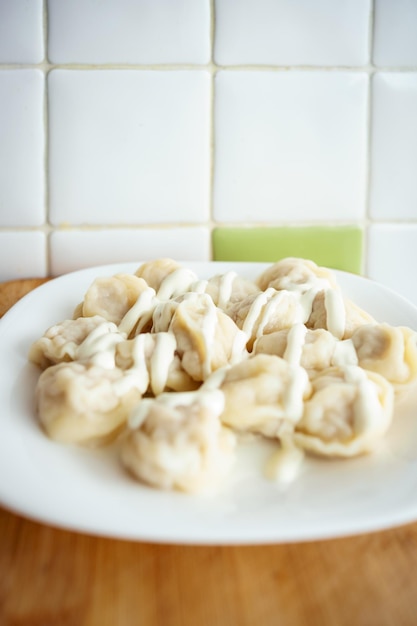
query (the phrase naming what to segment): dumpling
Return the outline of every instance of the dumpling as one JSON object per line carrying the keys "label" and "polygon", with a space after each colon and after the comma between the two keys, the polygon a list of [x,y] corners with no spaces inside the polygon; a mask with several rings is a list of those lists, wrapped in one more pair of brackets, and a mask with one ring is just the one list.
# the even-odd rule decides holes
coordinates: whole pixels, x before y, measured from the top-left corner
{"label": "dumpling", "polygon": [[146,262],[140,265],[138,269],[136,270],[135,275],[145,280],[147,284],[157,292],[163,281],[169,275],[182,267],[180,263],[170,258],[160,258]]}
{"label": "dumpling", "polygon": [[197,275],[191,270],[182,266],[180,263],[168,258],[162,258],[142,264],[134,274],[146,280],[147,284],[154,289],[159,300],[168,300],[190,290],[192,285],[197,281]]}
{"label": "dumpling", "polygon": [[[293,425],[301,418],[304,400],[309,397],[311,388],[306,371],[298,366],[293,366],[277,356],[260,354],[248,358],[235,365],[213,375],[213,380],[218,382],[218,387],[225,395],[225,406],[221,418],[223,423],[239,431],[248,431],[262,434],[268,437],[279,437],[281,432],[287,429],[288,424]],[[206,384],[209,388],[214,383],[209,379]]]}
{"label": "dumpling", "polygon": [[350,340],[340,341],[331,333],[324,329],[311,330],[302,324],[296,324],[290,329],[286,329],[262,336],[256,340],[253,351],[254,354],[274,354],[293,364],[298,364],[305,368],[311,376],[334,365],[357,365],[358,361],[354,346]]}
{"label": "dumpling", "polygon": [[214,371],[229,364],[241,359],[245,352],[245,337],[230,317],[217,307],[207,294],[194,294],[194,296],[181,301],[176,308],[170,324],[169,329],[175,336],[177,347],[176,351],[180,358],[182,366],[194,381],[203,381]]}
{"label": "dumpling", "polygon": [[393,384],[397,390],[414,382],[417,378],[417,333],[409,328],[405,327],[393,327],[385,323],[364,325],[355,330],[351,339],[357,354],[359,365],[365,369],[373,371],[383,376]]}
{"label": "dumpling", "polygon": [[144,400],[133,413],[130,422],[132,429],[123,443],[121,457],[123,465],[138,479],[155,487],[165,489],[174,489],[190,492],[198,492],[218,486],[233,464],[236,439],[233,433],[222,425],[219,418],[224,404],[223,394],[217,390],[203,393],[199,392],[172,394],[163,394],[154,400]]}
{"label": "dumpling", "polygon": [[230,271],[223,274],[216,275],[209,279],[203,291],[210,295],[215,305],[222,309],[223,311],[228,312],[230,307],[243,300],[248,296],[259,293],[260,290],[254,282],[239,276],[236,272]]}
{"label": "dumpling", "polygon": [[86,292],[82,305],[82,316],[89,316],[99,315],[116,324],[120,324],[124,316],[135,303],[142,292],[149,289],[148,285],[143,279],[131,274],[125,274],[121,273],[110,277],[99,277],[95,279]]}
{"label": "dumpling", "polygon": [[269,266],[258,278],[256,282],[263,292],[269,287],[273,287],[277,290],[288,290],[303,293],[312,288],[317,289],[337,288],[337,282],[334,274],[330,269],[318,266],[317,264],[310,260],[292,257],[287,257]]}
{"label": "dumpling", "polygon": [[155,396],[166,390],[181,391],[187,391],[196,389],[197,385],[185,371],[182,367],[180,359],[176,352],[177,345],[173,333],[163,332],[159,333],[143,333],[132,339],[121,342],[116,347],[115,361],[116,366],[124,370],[137,380],[138,387],[145,393],[150,390]]}
{"label": "dumpling", "polygon": [[78,362],[56,364],[46,369],[39,378],[36,389],[36,401],[39,420],[49,437],[62,443],[89,445],[102,444],[116,437],[124,426],[132,408],[142,398],[139,390],[133,386],[124,384],[124,373],[118,369],[107,369]]}
{"label": "dumpling", "polygon": [[343,296],[340,290],[336,289],[329,289],[320,291],[314,295],[312,301],[311,312],[306,322],[307,327],[313,329],[323,328],[328,330],[339,339],[347,339],[351,337],[355,329],[365,324],[375,323],[374,318],[351,301]]}
{"label": "dumpling", "polygon": [[42,337],[33,343],[29,352],[29,360],[37,364],[43,369],[57,363],[78,360],[94,360],[109,367],[114,366],[114,348],[116,344],[124,339],[115,324],[98,315],[90,317],[81,317],[74,320],[66,320],[49,328]]}
{"label": "dumpling", "polygon": [[393,387],[385,378],[373,372],[368,372],[357,366],[349,366],[344,368],[333,367],[319,374],[312,381],[312,395],[305,403],[302,419],[295,425],[294,441],[297,445],[309,451],[326,456],[350,457],[371,451],[388,429],[392,421],[394,405],[394,394]]}
{"label": "dumpling", "polygon": [[273,288],[268,288],[266,291],[249,295],[243,301],[237,302],[228,308],[228,313],[231,318],[245,334],[247,338],[247,349],[251,351],[255,340],[262,335],[271,333],[285,328],[289,328],[295,324],[300,322],[304,322],[304,310],[296,293],[288,291],[278,291]]}

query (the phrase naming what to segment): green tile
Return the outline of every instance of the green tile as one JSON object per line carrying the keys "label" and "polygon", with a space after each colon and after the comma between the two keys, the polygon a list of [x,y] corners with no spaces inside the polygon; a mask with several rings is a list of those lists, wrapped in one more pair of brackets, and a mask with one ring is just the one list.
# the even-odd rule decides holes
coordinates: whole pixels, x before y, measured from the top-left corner
{"label": "green tile", "polygon": [[363,231],[358,225],[343,226],[279,227],[262,227],[248,228],[218,227],[213,232],[213,259],[219,261],[254,261],[273,262],[289,256],[307,258],[312,260],[320,265],[360,274],[362,266],[363,244]]}

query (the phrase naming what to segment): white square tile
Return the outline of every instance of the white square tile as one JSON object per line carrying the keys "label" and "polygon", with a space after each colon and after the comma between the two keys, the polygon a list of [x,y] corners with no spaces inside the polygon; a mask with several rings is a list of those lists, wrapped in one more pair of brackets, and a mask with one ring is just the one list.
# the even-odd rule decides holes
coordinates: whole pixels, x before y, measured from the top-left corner
{"label": "white square tile", "polygon": [[210,77],[207,71],[158,71],[116,70],[88,71],[54,70],[49,75],[50,145],[49,161],[50,169],[50,218],[55,225],[64,222],[75,224],[139,224],[171,222],[189,222],[200,223],[208,218]]}
{"label": "white square tile", "polygon": [[210,259],[210,235],[208,229],[200,228],[173,228],[171,229],[120,229],[92,231],[57,231],[52,234],[50,240],[51,266],[53,275],[58,275],[87,267],[122,262],[140,262],[161,257],[168,257],[183,260],[193,260],[206,261]]}
{"label": "white square tile", "polygon": [[413,0],[375,0],[374,23],[374,44],[373,61],[376,65],[392,67],[397,66],[417,66],[417,2]]}
{"label": "white square tile", "polygon": [[43,28],[43,0],[0,0],[0,63],[14,64],[15,63],[40,63],[44,57]]}
{"label": "white square tile", "polygon": [[44,85],[43,73],[38,70],[20,70],[0,70],[0,226],[39,226],[44,220],[44,123],[43,119]]}
{"label": "white square tile", "polygon": [[373,81],[371,177],[371,216],[376,219],[417,219],[417,73],[401,72],[399,73],[379,73],[375,75]]}
{"label": "white square tile", "polygon": [[216,1],[215,61],[221,65],[248,64],[309,65],[331,66],[336,65],[351,66],[364,65],[369,61],[368,42],[369,36],[370,0],[302,0],[220,0]]}
{"label": "white square tile", "polygon": [[47,275],[46,246],[46,239],[44,234],[39,232],[18,231],[14,232],[10,231],[0,231],[0,281],[4,281],[22,278],[30,278],[43,277]]}
{"label": "white square tile", "polygon": [[216,220],[238,222],[353,220],[363,216],[365,199],[367,78],[365,73],[313,71],[268,72],[224,71],[218,73],[215,86],[215,154],[214,211]]}
{"label": "white square tile", "polygon": [[386,224],[374,225],[370,227],[368,246],[368,272],[369,277],[386,285],[410,300],[417,306],[417,282],[415,278],[417,263],[417,224]]}
{"label": "white square tile", "polygon": [[49,59],[55,63],[92,63],[97,64],[114,63],[137,64],[193,63],[207,63],[210,59],[210,0],[100,0],[48,0],[49,33]]}

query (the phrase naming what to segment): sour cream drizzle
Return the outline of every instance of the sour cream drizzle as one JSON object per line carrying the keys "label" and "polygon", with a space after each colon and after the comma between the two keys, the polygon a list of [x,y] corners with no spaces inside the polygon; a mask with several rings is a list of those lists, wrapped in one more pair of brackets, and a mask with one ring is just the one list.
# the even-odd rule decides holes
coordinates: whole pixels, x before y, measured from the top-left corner
{"label": "sour cream drizzle", "polygon": [[339,339],[343,338],[346,322],[346,313],[345,306],[341,292],[336,289],[327,289],[325,292],[325,305],[327,317],[327,328],[333,335]]}
{"label": "sour cream drizzle", "polygon": [[195,273],[186,268],[178,268],[164,278],[157,292],[157,298],[160,300],[168,300],[179,295],[180,295],[189,290],[190,286],[197,281],[197,277]]}
{"label": "sour cream drizzle", "polygon": [[301,363],[302,353],[308,328],[303,324],[299,323],[293,326],[288,332],[287,337],[287,343],[283,358],[289,363],[293,365],[300,365]]}
{"label": "sour cream drizzle", "polygon": [[166,387],[169,375],[169,370],[174,358],[176,347],[176,342],[175,337],[172,333],[166,332],[168,333],[157,333],[155,336],[155,345],[150,362],[150,371],[151,387],[152,391],[155,395],[159,395]]}
{"label": "sour cream drizzle", "polygon": [[344,369],[345,381],[356,386],[358,392],[354,402],[354,430],[357,435],[362,435],[365,433],[371,433],[380,430],[381,426],[381,404],[379,400],[377,387],[368,377],[366,373],[362,368],[353,366],[348,366]]}
{"label": "sour cream drizzle", "polygon": [[147,322],[151,318],[153,309],[156,303],[155,298],[156,293],[154,289],[148,286],[139,296],[136,302],[127,312],[119,324],[119,332],[124,332],[128,337],[135,327],[140,322],[142,317],[145,317]]}
{"label": "sour cream drizzle", "polygon": [[107,369],[113,369],[115,366],[115,346],[126,338],[119,333],[116,325],[110,322],[103,322],[93,329],[83,341],[75,350],[74,360],[89,360],[95,364]]}
{"label": "sour cream drizzle", "polygon": [[230,271],[222,275],[219,280],[218,299],[217,306],[220,308],[225,308],[230,300],[232,294],[234,281],[237,276],[236,272]]}
{"label": "sour cream drizzle", "polygon": [[223,411],[225,402],[224,395],[220,390],[202,390],[186,392],[164,393],[160,394],[157,398],[149,399],[142,399],[129,417],[128,424],[131,429],[137,429],[142,425],[149,415],[153,407],[162,406],[168,407],[172,409],[183,407],[187,407],[196,404],[210,409],[214,417],[219,417]]}

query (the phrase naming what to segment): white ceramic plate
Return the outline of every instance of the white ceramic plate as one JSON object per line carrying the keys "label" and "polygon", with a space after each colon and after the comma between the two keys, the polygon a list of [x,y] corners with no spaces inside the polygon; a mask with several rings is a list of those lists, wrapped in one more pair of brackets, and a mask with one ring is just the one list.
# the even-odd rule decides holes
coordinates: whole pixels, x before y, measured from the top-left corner
{"label": "white ceramic plate", "polygon": [[[139,264],[120,264],[79,271],[48,282],[24,297],[0,320],[0,400],[2,408],[0,416],[0,500],[4,506],[30,518],[63,528],[99,535],[146,541],[212,544],[239,544],[302,541],[368,532],[417,520],[417,394],[404,402],[394,424],[380,448],[373,455],[351,460],[330,460],[307,459],[297,480],[286,486],[269,482],[261,476],[263,462],[270,450],[267,446],[246,444],[240,448],[237,464],[221,493],[215,496],[195,496],[157,491],[137,483],[127,475],[118,462],[117,447],[93,451],[57,444],[47,438],[38,427],[34,411],[34,390],[39,371],[27,361],[28,348],[50,325],[72,316],[73,310],[95,277],[123,271],[134,271]],[[379,284],[354,275],[337,272],[339,282],[347,295],[381,321],[417,328],[417,308],[397,294]],[[250,278],[256,277],[267,264],[185,263],[202,278],[233,269]]]}

